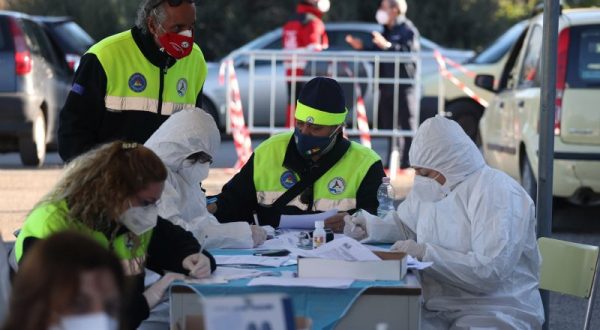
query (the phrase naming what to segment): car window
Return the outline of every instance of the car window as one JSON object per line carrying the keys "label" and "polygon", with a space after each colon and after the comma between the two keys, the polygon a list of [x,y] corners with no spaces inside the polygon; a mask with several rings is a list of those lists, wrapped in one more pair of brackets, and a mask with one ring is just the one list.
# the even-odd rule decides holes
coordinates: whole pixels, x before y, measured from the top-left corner
{"label": "car window", "polygon": [[67,22],[62,22],[49,24],[49,27],[54,33],[61,49],[64,49],[66,53],[84,54],[89,47],[94,44],[94,40],[78,25],[75,22],[69,21]]}
{"label": "car window", "polygon": [[591,87],[600,88],[600,25],[585,25],[572,27],[570,33],[570,43],[569,47],[567,81],[570,88],[589,88]]}
{"label": "car window", "polygon": [[350,34],[354,37],[362,40],[364,49],[369,49],[373,47],[372,36],[370,32],[364,31],[341,31],[337,30],[335,31],[327,31],[329,42],[329,46],[328,50],[339,51],[344,51],[353,50],[353,48],[345,41],[346,35]]}
{"label": "car window", "polygon": [[519,77],[519,87],[523,88],[540,87],[540,67],[541,63],[540,59],[542,44],[542,28],[536,24],[532,29],[531,33],[523,59]]}
{"label": "car window", "polygon": [[39,50],[39,54],[46,59],[47,62],[53,65],[57,65],[58,61],[51,44],[42,27],[33,21],[25,20],[24,23],[26,27],[26,33],[32,36],[32,40],[36,43]]}
{"label": "car window", "polygon": [[10,32],[8,28],[8,20],[1,16],[0,17],[0,51],[2,51],[11,50],[12,48]]}
{"label": "car window", "polygon": [[266,45],[263,49],[268,50],[281,50],[282,48],[282,39],[280,38],[278,38],[274,40]]}
{"label": "car window", "polygon": [[510,83],[514,80],[512,75],[515,74],[515,67],[518,58],[523,46],[527,32],[526,28],[521,34],[512,48],[509,55],[501,75],[500,80],[498,86],[498,90],[501,91],[509,87]]}
{"label": "car window", "polygon": [[41,49],[35,31],[36,26],[33,22],[26,20],[22,20],[21,22],[24,35],[26,41],[31,53],[37,55],[41,55]]}
{"label": "car window", "polygon": [[479,54],[471,61],[472,63],[483,64],[489,64],[498,62],[510,49],[514,44],[517,40],[520,34],[522,33],[526,26],[526,20],[513,26],[493,42],[485,49]]}

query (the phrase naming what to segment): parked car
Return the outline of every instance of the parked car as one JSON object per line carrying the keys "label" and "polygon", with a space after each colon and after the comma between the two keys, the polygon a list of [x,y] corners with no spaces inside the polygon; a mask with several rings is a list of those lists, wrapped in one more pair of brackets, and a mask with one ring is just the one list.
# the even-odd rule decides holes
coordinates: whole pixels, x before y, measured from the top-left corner
{"label": "parked car", "polygon": [[23,164],[37,166],[43,163],[46,151],[46,143],[56,142],[56,131],[59,111],[63,104],[70,88],[71,75],[64,59],[44,31],[43,27],[30,16],[20,13],[0,10],[0,150],[6,152],[18,150]]}
{"label": "parked car", "polygon": [[75,72],[77,68],[82,55],[96,42],[88,33],[69,17],[41,16],[34,16],[35,20],[39,22],[45,27],[46,31],[50,38],[58,47],[62,53],[71,71]]}
{"label": "parked car", "polygon": [[[243,108],[247,117],[249,72],[248,59],[241,52],[251,50],[282,50],[281,35],[281,27],[267,33],[235,50],[226,57],[233,59],[236,73],[239,83]],[[330,44],[326,52],[345,51],[354,50],[345,42],[345,35],[350,34],[361,39],[366,47],[372,46],[372,31],[381,31],[381,25],[366,23],[326,23],[326,29]],[[221,128],[225,127],[225,87],[218,84],[218,76],[220,63],[208,63],[208,74],[203,90],[203,106],[205,110],[212,114]],[[423,75],[437,70],[437,65],[433,56],[434,49],[438,49],[455,61],[463,62],[474,55],[474,51],[466,50],[446,49],[421,36],[422,71]],[[271,81],[255,81],[255,105],[254,126],[269,126],[269,108],[271,85]],[[283,128],[285,121],[285,113],[287,98],[287,88],[283,76],[285,71],[282,64],[278,63],[276,70],[277,75],[282,78],[275,81],[275,109],[277,109],[275,119],[275,126]],[[269,75],[272,69],[269,61],[256,62],[255,70],[257,75]],[[350,83],[344,86],[348,109],[353,108],[353,87]],[[372,75],[372,67],[361,62],[358,72],[354,74],[362,77]],[[368,111],[372,102],[372,89],[365,88],[365,101]],[[326,68],[317,68],[315,75],[326,74]],[[340,76],[346,75],[340,67]]]}
{"label": "parked car", "polygon": [[[567,198],[573,202],[583,204],[600,202],[600,112],[598,108],[600,101],[600,9],[586,9],[566,10],[560,15],[559,24],[556,93],[556,120],[554,126],[555,142],[554,155],[553,196]],[[477,85],[497,94],[481,117],[480,128],[484,157],[490,165],[504,171],[521,182],[523,186],[535,200],[537,187],[541,83],[542,15],[532,19],[527,32],[520,37],[511,53],[501,74],[498,89],[494,89],[493,75],[478,75],[475,80]]]}
{"label": "parked car", "polygon": [[[529,21],[525,20],[514,25],[499,37],[480,53],[462,65],[465,71],[447,65],[449,72],[481,98],[489,102],[494,97],[494,93],[474,85],[473,75],[480,74],[491,74],[497,79],[505,64],[511,49],[519,37],[527,27]],[[465,131],[474,141],[478,143],[478,125],[484,110],[483,106],[467,95],[458,87],[447,79],[443,79],[444,100],[446,116],[457,121]],[[423,77],[422,86],[421,113],[427,114],[421,118],[432,116],[438,112],[439,75],[437,71]]]}

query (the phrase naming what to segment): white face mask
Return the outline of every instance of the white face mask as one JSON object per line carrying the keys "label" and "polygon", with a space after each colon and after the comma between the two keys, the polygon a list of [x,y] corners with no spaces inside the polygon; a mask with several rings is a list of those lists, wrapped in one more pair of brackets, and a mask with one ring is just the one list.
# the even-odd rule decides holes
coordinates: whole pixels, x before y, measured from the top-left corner
{"label": "white face mask", "polygon": [[116,319],[103,312],[99,313],[96,313],[80,315],[75,315],[63,317],[58,325],[54,325],[49,329],[53,330],[78,330],[82,329],[89,330],[118,330],[118,323]]}
{"label": "white face mask", "polygon": [[203,163],[197,162],[191,163],[191,161],[186,159],[183,163],[181,168],[176,172],[183,177],[185,181],[193,185],[197,185],[201,183],[205,179],[208,177],[209,173],[210,163]]}
{"label": "white face mask", "polygon": [[150,230],[156,226],[158,214],[158,210],[156,204],[150,204],[152,205],[145,206],[131,207],[124,212],[119,218],[120,222],[128,228],[133,233],[138,236]]}
{"label": "white face mask", "polygon": [[325,13],[329,11],[330,7],[330,1],[328,0],[319,0],[317,4],[317,8],[323,13]]}
{"label": "white face mask", "polygon": [[378,9],[375,16],[376,21],[381,25],[387,25],[389,20],[389,16],[387,12],[385,10],[379,9]]}
{"label": "white face mask", "polygon": [[449,190],[434,179],[432,178],[426,177],[419,175],[415,175],[414,182],[412,190],[412,194],[419,200],[423,202],[435,202],[439,201],[444,198],[449,194]]}

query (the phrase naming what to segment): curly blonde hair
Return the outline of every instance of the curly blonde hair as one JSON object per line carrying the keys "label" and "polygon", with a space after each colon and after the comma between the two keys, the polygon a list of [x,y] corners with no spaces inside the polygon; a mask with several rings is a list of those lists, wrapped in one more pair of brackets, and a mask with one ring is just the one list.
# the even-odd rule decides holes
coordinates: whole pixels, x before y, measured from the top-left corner
{"label": "curly blonde hair", "polygon": [[100,146],[74,159],[67,167],[56,185],[38,204],[55,203],[66,201],[68,206],[68,214],[64,215],[65,220],[84,224],[88,228],[108,234],[111,244],[116,233],[115,222],[128,207],[125,202],[152,183],[163,182],[167,177],[167,171],[162,161],[154,152],[140,144],[120,141],[114,141]]}

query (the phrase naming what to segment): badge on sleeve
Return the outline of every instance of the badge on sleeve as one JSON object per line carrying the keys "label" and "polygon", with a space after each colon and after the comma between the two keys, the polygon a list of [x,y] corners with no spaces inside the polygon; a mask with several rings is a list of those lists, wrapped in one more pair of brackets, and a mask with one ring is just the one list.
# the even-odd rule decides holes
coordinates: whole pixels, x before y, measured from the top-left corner
{"label": "badge on sleeve", "polygon": [[336,177],[329,182],[328,187],[330,193],[336,195],[341,194],[345,189],[345,183],[344,179],[340,177]]}
{"label": "badge on sleeve", "polygon": [[283,187],[287,189],[289,189],[297,183],[297,179],[294,173],[293,172],[288,170],[283,173],[280,178],[280,182]]}
{"label": "badge on sleeve", "polygon": [[131,90],[135,92],[139,93],[145,90],[147,83],[145,77],[140,73],[134,73],[134,74],[130,76],[128,84]]}
{"label": "badge on sleeve", "polygon": [[184,78],[182,78],[178,80],[176,88],[179,96],[182,97],[185,95],[188,87],[187,80]]}

